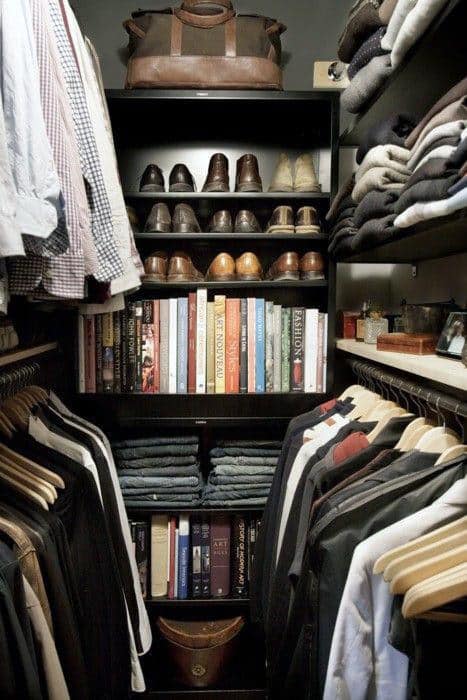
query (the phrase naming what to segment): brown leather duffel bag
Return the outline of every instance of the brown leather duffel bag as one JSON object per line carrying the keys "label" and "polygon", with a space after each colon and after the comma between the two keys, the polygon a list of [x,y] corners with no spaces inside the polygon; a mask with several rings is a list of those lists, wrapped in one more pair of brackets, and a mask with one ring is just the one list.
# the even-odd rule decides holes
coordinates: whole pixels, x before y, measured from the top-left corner
{"label": "brown leather duffel bag", "polygon": [[130,55],[125,88],[206,88],[241,89],[282,89],[281,52],[280,35],[287,29],[283,24],[267,17],[236,14],[230,0],[184,0],[180,8],[157,11],[138,11],[132,13],[132,18],[123,23],[130,37],[129,46]]}

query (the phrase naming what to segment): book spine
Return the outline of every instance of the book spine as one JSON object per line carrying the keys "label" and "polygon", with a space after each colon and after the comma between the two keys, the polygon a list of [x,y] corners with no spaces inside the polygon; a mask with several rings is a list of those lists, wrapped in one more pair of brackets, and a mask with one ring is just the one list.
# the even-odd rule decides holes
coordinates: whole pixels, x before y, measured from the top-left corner
{"label": "book spine", "polygon": [[178,599],[187,599],[188,595],[188,582],[189,560],[189,515],[180,515],[179,520],[179,544],[178,557],[179,561],[178,572]]}
{"label": "book spine", "polygon": [[281,369],[282,367],[282,329],[281,325],[282,321],[282,309],[281,305],[274,305],[273,317],[273,363],[274,367],[273,378],[273,391],[277,393],[282,391]]}
{"label": "book spine", "polygon": [[282,309],[282,327],[281,360],[281,378],[282,392],[286,393],[290,391],[290,361],[291,339],[291,308]]}
{"label": "book spine", "polygon": [[95,316],[95,334],[96,378],[96,389],[97,393],[103,393],[103,356],[102,333],[102,313]]}
{"label": "book spine", "polygon": [[291,366],[290,384],[292,392],[302,392],[304,388],[304,328],[305,310],[302,308],[292,308],[291,325],[291,358],[290,362]]}
{"label": "book spine", "polygon": [[197,318],[196,293],[189,293],[188,302],[188,393],[196,393],[196,336]]}
{"label": "book spine", "polygon": [[121,341],[121,329],[123,312],[117,311],[113,313],[113,349],[114,371],[114,382],[113,391],[116,393],[121,393],[122,389],[122,369],[121,350],[122,346]]}
{"label": "book spine", "polygon": [[323,388],[323,356],[324,334],[324,318],[322,313],[319,313],[318,318],[318,338],[317,343],[318,347],[317,354],[317,392],[322,394]]}
{"label": "book spine", "polygon": [[141,388],[143,393],[154,393],[154,352],[155,354],[154,336],[153,302],[149,300],[142,301],[142,339],[141,348],[142,384]]}
{"label": "book spine", "polygon": [[226,317],[225,313],[226,307],[226,299],[224,295],[215,295],[214,300],[215,322],[215,386],[216,394],[221,394],[225,393],[225,361],[226,339]]}
{"label": "book spine", "polygon": [[168,564],[167,560],[168,548],[167,540],[168,536],[168,515],[152,515],[151,528],[151,595],[154,597],[163,597],[167,595],[167,572]]}
{"label": "book spine", "polygon": [[201,589],[203,598],[210,598],[210,573],[211,569],[210,562],[210,524],[208,520],[203,520],[201,524]]}
{"label": "book spine", "polygon": [[318,309],[306,309],[305,316],[305,367],[304,392],[315,393],[317,390],[318,347]]}
{"label": "book spine", "polygon": [[196,393],[202,394],[206,393],[206,342],[207,320],[207,289],[197,289],[196,310],[196,373]]}
{"label": "book spine", "polygon": [[201,598],[202,594],[201,560],[201,521],[196,518],[192,518],[191,525],[191,589],[193,598]]}
{"label": "book spine", "polygon": [[255,298],[247,298],[248,306],[248,327],[247,331],[248,337],[248,393],[255,393],[255,374],[256,370],[255,363],[256,335],[256,324],[255,317],[256,313]]}
{"label": "book spine", "polygon": [[266,302],[265,313],[266,318],[265,323],[265,389],[267,393],[272,393],[274,390],[274,302]]}
{"label": "book spine", "polygon": [[232,592],[235,597],[246,597],[248,590],[248,584],[247,580],[248,574],[248,542],[247,525],[245,517],[241,516],[234,516],[232,526]]}
{"label": "book spine", "polygon": [[135,556],[143,598],[147,598],[148,568],[148,527],[146,522],[135,522]]}
{"label": "book spine", "polygon": [[122,314],[121,325],[121,382],[122,386],[121,390],[123,394],[128,392],[128,306],[120,313]]}
{"label": "book spine", "polygon": [[207,394],[215,394],[215,315],[214,302],[207,302],[207,329],[206,346],[207,344],[206,353],[206,374]]}
{"label": "book spine", "polygon": [[84,337],[85,377],[85,389],[86,393],[96,393],[96,366],[95,343],[95,319],[94,315],[86,315],[84,318]]}
{"label": "book spine", "polygon": [[230,524],[228,516],[220,515],[212,516],[211,523],[211,595],[214,597],[227,597],[230,592]]}
{"label": "book spine", "polygon": [[177,368],[177,393],[183,394],[187,393],[187,365],[188,359],[187,355],[188,351],[188,298],[178,298],[178,305],[177,332],[177,346],[178,352],[177,357],[178,361]]}
{"label": "book spine", "polygon": [[143,302],[138,300],[135,304],[135,392],[139,394],[142,390],[142,329],[143,309]]}
{"label": "book spine", "polygon": [[328,355],[328,314],[324,312],[323,316],[324,320],[323,335],[323,360],[322,383],[322,391],[325,393],[327,390],[327,377]]}
{"label": "book spine", "polygon": [[170,394],[177,394],[177,332],[178,300],[175,298],[169,298],[169,320],[168,343],[169,347],[168,354],[169,380],[169,385],[168,390]]}
{"label": "book spine", "polygon": [[102,363],[103,391],[106,393],[113,393],[114,377],[113,346],[113,314],[109,312],[102,315]]}
{"label": "book spine", "polygon": [[136,380],[136,337],[135,330],[136,326],[135,307],[135,302],[129,302],[128,307],[128,321],[127,328],[128,350],[128,384],[127,391],[132,394],[135,390]]}
{"label": "book spine", "polygon": [[249,525],[249,532],[248,555],[248,580],[251,581],[254,561],[255,548],[256,544],[256,519],[251,519]]}
{"label": "book spine", "polygon": [[239,362],[240,358],[240,349],[239,345],[240,339],[240,299],[226,299],[226,341],[225,358],[226,384],[225,389],[226,393],[233,394],[239,393],[240,370]]}
{"label": "book spine", "polygon": [[175,598],[175,570],[176,530],[176,518],[171,516],[169,523],[169,555],[168,596],[170,600]]}
{"label": "book spine", "polygon": [[248,389],[248,304],[247,299],[242,298],[240,301],[240,393],[247,393]]}
{"label": "book spine", "polygon": [[179,594],[179,529],[180,528],[176,527],[175,532],[175,551],[174,574],[174,598],[178,600]]}
{"label": "book spine", "polygon": [[256,393],[265,393],[265,299],[256,299],[256,313],[255,317],[256,337],[255,362],[255,389]]}
{"label": "book spine", "polygon": [[160,393],[160,304],[159,300],[153,300],[153,331],[154,353],[154,366],[153,370],[154,380],[153,389],[154,393]]}
{"label": "book spine", "polygon": [[160,392],[165,394],[169,393],[169,320],[169,299],[161,299],[160,302]]}

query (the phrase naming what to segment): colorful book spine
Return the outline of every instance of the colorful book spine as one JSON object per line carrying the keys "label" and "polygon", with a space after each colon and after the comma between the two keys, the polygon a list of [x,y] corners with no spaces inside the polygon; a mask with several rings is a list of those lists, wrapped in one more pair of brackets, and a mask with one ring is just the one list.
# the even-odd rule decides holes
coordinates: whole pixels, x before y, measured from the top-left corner
{"label": "colorful book spine", "polygon": [[256,348],[256,306],[254,298],[247,298],[248,306],[248,324],[247,328],[248,342],[248,393],[255,393],[256,380],[255,378],[256,368],[255,352]]}
{"label": "colorful book spine", "polygon": [[143,302],[138,300],[135,304],[135,379],[135,392],[139,394],[142,390],[143,375],[142,377],[142,332],[143,310]]}
{"label": "colorful book spine", "polygon": [[177,332],[178,310],[178,300],[172,297],[169,301],[169,323],[168,340],[169,348],[168,353],[169,383],[168,390],[171,395],[177,393]]}
{"label": "colorful book spine", "polygon": [[325,393],[327,390],[327,377],[328,355],[328,313],[323,314],[324,319],[323,336],[323,352],[322,385],[322,391]]}
{"label": "colorful book spine", "polygon": [[83,319],[84,323],[84,343],[85,385],[84,390],[88,393],[96,393],[96,367],[95,338],[95,315],[85,315]]}
{"label": "colorful book spine", "polygon": [[154,359],[155,351],[154,330],[153,303],[150,299],[142,302],[143,306],[142,311],[142,336],[141,349],[142,381],[141,388],[143,393],[154,393]]}
{"label": "colorful book spine", "polygon": [[189,293],[188,302],[188,393],[196,393],[196,338],[197,318],[196,293]]}
{"label": "colorful book spine", "polygon": [[204,288],[197,290],[196,309],[197,326],[196,327],[196,393],[202,394],[206,393],[206,346],[207,324],[207,290]]}
{"label": "colorful book spine", "polygon": [[187,379],[188,359],[187,355],[188,345],[188,298],[178,298],[178,305],[177,330],[177,349],[178,353],[177,376],[177,393],[182,394],[187,393]]}
{"label": "colorful book spine", "polygon": [[121,312],[122,316],[121,321],[121,373],[122,393],[128,393],[128,305],[126,308]]}
{"label": "colorful book spine", "polygon": [[240,359],[240,299],[226,299],[226,338],[225,361],[225,389],[226,393],[233,394],[239,393],[240,385],[240,367],[239,363]]}
{"label": "colorful book spine", "polygon": [[102,315],[102,365],[103,387],[104,393],[112,393],[114,385],[114,372],[113,349],[113,316],[111,312],[109,312]]}
{"label": "colorful book spine", "polygon": [[201,521],[197,518],[192,518],[191,525],[191,589],[193,598],[202,598],[201,558]]}
{"label": "colorful book spine", "polygon": [[149,545],[148,538],[148,526],[146,522],[136,522],[134,525],[135,556],[143,598],[147,598],[148,576]]}
{"label": "colorful book spine", "polygon": [[255,363],[255,389],[256,393],[265,393],[265,299],[256,299],[255,330],[256,334]]}
{"label": "colorful book spine", "polygon": [[265,389],[267,393],[272,393],[274,390],[274,303],[267,301],[265,308]]}
{"label": "colorful book spine", "polygon": [[122,389],[122,361],[121,350],[122,346],[121,339],[121,331],[123,312],[117,311],[113,313],[113,351],[114,373],[114,382],[113,391],[116,393],[121,393]]}
{"label": "colorful book spine", "polygon": [[293,392],[302,392],[304,389],[304,341],[305,319],[305,309],[298,307],[292,308],[291,321],[291,357],[290,362],[291,366],[290,377],[290,390]]}
{"label": "colorful book spine", "polygon": [[174,597],[176,600],[179,596],[179,530],[178,525],[175,530],[175,550],[174,573]]}
{"label": "colorful book spine", "polygon": [[281,378],[282,392],[286,393],[290,391],[290,362],[291,340],[291,308],[284,308],[282,311],[282,333],[281,356]]}
{"label": "colorful book spine", "polygon": [[127,349],[128,353],[127,362],[127,392],[132,394],[135,390],[136,378],[136,338],[135,331],[136,327],[135,302],[128,302],[127,319]]}
{"label": "colorful book spine", "polygon": [[251,519],[249,523],[249,527],[248,558],[248,580],[251,581],[253,568],[255,551],[256,541],[256,519]]}
{"label": "colorful book spine", "polygon": [[207,302],[207,327],[206,346],[207,344],[206,353],[206,378],[207,394],[215,394],[215,315],[214,302]]}
{"label": "colorful book spine", "polygon": [[169,564],[168,569],[168,599],[175,599],[175,587],[176,571],[175,567],[176,551],[176,528],[177,520],[173,515],[169,520],[169,553],[168,560]]}
{"label": "colorful book spine", "polygon": [[306,309],[305,316],[305,364],[304,387],[304,391],[310,393],[315,393],[317,389],[318,348],[318,309]]}
{"label": "colorful book spine", "polygon": [[282,362],[282,305],[274,305],[273,316],[273,361],[274,365],[273,372],[273,391],[279,394],[282,390],[282,380],[281,376]]}
{"label": "colorful book spine", "polygon": [[240,388],[240,393],[247,393],[248,389],[248,304],[247,299],[242,298],[240,301]]}
{"label": "colorful book spine", "polygon": [[178,549],[178,599],[187,599],[188,595],[188,583],[189,561],[189,516],[182,514],[179,518],[179,531],[178,540],[179,544]]}
{"label": "colorful book spine", "polygon": [[154,380],[153,389],[154,393],[160,393],[160,304],[159,300],[153,300],[153,327],[154,349],[154,372],[153,370]]}
{"label": "colorful book spine", "polygon": [[164,394],[169,394],[169,299],[161,299],[160,302],[160,392]]}
{"label": "colorful book spine", "polygon": [[225,358],[226,338],[225,295],[215,295],[214,300],[215,324],[215,388],[216,394],[221,394],[225,393]]}
{"label": "colorful book spine", "polygon": [[151,528],[151,595],[154,597],[163,597],[167,595],[168,545],[168,516],[162,514],[152,515]]}
{"label": "colorful book spine", "polygon": [[324,334],[324,315],[321,313],[319,313],[318,318],[318,344],[317,367],[317,392],[322,394],[323,390],[323,356]]}
{"label": "colorful book spine", "polygon": [[210,522],[207,520],[203,520],[201,524],[201,576],[202,598],[209,598],[211,585],[210,580],[210,573],[211,569],[210,562]]}
{"label": "colorful book spine", "polygon": [[235,597],[245,597],[248,592],[248,542],[247,523],[244,516],[234,516],[232,524],[232,561],[233,565],[232,576],[232,592]]}
{"label": "colorful book spine", "polygon": [[230,521],[228,516],[222,515],[216,515],[211,518],[211,595],[214,597],[227,597],[230,592]]}

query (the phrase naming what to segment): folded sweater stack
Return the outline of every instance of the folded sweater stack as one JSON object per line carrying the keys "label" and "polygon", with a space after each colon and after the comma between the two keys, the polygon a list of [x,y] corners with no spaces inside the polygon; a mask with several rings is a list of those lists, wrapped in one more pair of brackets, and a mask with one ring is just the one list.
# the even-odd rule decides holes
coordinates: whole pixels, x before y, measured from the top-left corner
{"label": "folded sweater stack", "polygon": [[343,62],[349,63],[348,70],[351,85],[342,93],[342,106],[351,113],[360,113],[403,59],[409,50],[427,30],[432,22],[449,0],[357,0],[351,8],[345,28],[339,40],[338,55]]}
{"label": "folded sweater stack", "polygon": [[276,441],[240,440],[218,442],[216,447],[210,451],[210,461],[211,469],[203,496],[203,505],[210,507],[253,507],[265,505],[270,489],[281,448],[281,443]]}
{"label": "folded sweater stack", "polygon": [[132,507],[156,506],[162,508],[195,507],[200,504],[203,485],[198,457],[199,441],[197,436],[158,436],[154,437],[131,439],[112,443],[118,471],[120,484],[126,505]]}

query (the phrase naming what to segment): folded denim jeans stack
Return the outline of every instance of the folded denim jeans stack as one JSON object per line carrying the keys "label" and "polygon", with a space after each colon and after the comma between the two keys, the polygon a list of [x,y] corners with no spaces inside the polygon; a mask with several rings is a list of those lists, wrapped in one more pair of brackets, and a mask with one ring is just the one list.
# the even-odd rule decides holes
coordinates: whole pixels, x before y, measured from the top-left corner
{"label": "folded denim jeans stack", "polygon": [[126,505],[130,507],[144,507],[149,505],[164,508],[196,507],[200,504],[203,485],[199,462],[199,441],[197,436],[156,436],[154,437],[130,439],[116,442],[112,445],[118,471],[120,485]]}
{"label": "folded denim jeans stack", "polygon": [[355,114],[361,112],[378,90],[382,87],[393,71],[402,61],[410,48],[417,42],[449,0],[357,0],[351,8],[345,28],[339,40],[338,55],[341,61],[349,64],[348,73],[350,84],[342,94],[342,106],[348,111]]}
{"label": "folded denim jeans stack", "polygon": [[209,507],[253,507],[265,505],[270,489],[281,448],[281,442],[274,441],[244,440],[219,441],[210,452],[210,471],[207,483],[203,495],[203,505]]}

